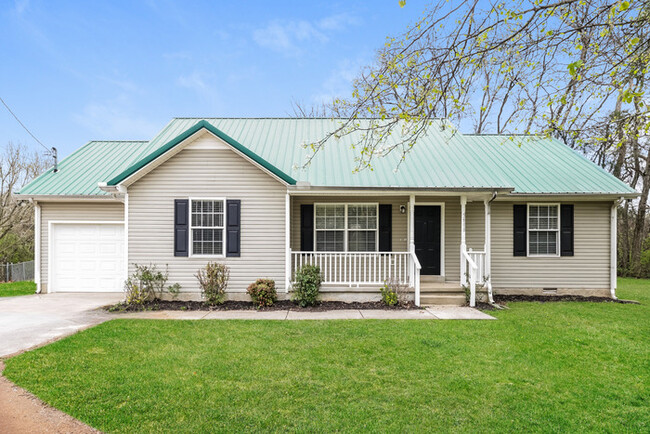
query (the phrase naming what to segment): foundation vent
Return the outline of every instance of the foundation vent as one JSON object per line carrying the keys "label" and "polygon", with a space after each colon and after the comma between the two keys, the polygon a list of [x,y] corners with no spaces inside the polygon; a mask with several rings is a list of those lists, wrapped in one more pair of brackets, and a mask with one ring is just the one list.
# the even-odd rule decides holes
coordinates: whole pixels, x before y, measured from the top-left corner
{"label": "foundation vent", "polygon": [[543,288],[543,294],[557,294],[557,288]]}

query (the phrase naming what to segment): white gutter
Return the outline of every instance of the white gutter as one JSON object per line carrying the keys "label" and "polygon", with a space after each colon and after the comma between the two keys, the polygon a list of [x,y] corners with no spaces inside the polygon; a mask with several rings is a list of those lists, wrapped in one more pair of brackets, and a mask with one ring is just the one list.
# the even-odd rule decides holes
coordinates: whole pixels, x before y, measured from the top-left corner
{"label": "white gutter", "polygon": [[42,290],[41,281],[41,208],[37,201],[33,201],[35,214],[34,221],[34,250],[35,254],[34,259],[34,271],[35,269],[34,279],[36,283],[36,294],[40,294]]}

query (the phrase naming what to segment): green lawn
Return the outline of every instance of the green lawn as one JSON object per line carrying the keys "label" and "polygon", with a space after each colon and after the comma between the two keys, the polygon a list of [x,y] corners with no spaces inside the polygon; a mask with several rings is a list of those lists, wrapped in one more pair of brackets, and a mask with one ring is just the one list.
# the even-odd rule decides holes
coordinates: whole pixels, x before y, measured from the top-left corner
{"label": "green lawn", "polygon": [[106,432],[180,432],[272,430],[305,431],[569,431],[649,432],[650,428],[650,281],[621,280],[620,297],[641,300],[643,305],[603,303],[512,303],[509,310],[497,312],[498,321],[190,321],[114,320],[55,343],[7,360],[6,376],[50,404]]}
{"label": "green lawn", "polygon": [[0,297],[9,297],[14,296],[34,294],[36,290],[36,284],[31,281],[19,281],[21,282],[0,283]]}

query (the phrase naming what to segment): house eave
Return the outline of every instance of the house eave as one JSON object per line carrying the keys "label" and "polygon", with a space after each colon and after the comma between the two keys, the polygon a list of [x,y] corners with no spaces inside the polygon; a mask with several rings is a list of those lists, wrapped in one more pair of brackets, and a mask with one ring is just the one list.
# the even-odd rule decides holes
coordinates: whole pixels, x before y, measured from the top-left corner
{"label": "house eave", "polygon": [[38,194],[14,194],[14,197],[18,200],[35,200],[39,202],[49,202],[47,201],[56,202],[114,202],[119,200],[110,195],[72,195]]}

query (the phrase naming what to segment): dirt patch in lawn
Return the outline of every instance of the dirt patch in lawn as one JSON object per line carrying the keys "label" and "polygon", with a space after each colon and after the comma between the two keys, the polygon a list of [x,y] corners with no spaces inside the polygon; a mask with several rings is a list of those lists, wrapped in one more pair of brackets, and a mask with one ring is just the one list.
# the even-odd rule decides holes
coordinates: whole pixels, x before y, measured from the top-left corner
{"label": "dirt patch in lawn", "polygon": [[495,295],[494,298],[496,303],[519,302],[523,301],[526,302],[538,302],[542,303],[555,302],[563,302],[567,301],[576,302],[618,303],[625,304],[639,304],[639,302],[631,300],[613,299],[605,297],[590,297],[570,295],[550,295],[546,296],[542,295]]}
{"label": "dirt patch in lawn", "polygon": [[216,306],[210,306],[203,302],[199,301],[159,300],[155,300],[136,307],[120,303],[105,308],[111,312],[126,312],[166,310],[197,311],[252,310],[269,311],[284,310],[317,312],[334,310],[353,309],[358,309],[362,310],[369,309],[398,310],[420,309],[412,302],[397,306],[387,306],[381,302],[353,302],[325,301],[321,302],[315,306],[305,307],[301,307],[293,302],[288,300],[284,300],[278,301],[271,306],[258,309],[252,302],[240,301],[227,301],[220,305]]}
{"label": "dirt patch in lawn", "polygon": [[1,375],[4,365],[0,360],[0,432],[17,433],[99,433],[100,431],[94,429],[63,412],[47,405],[35,396],[14,384]]}

